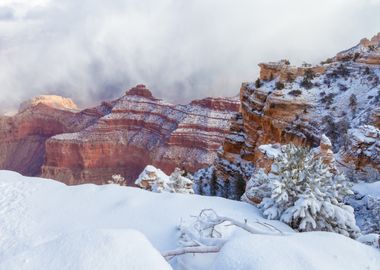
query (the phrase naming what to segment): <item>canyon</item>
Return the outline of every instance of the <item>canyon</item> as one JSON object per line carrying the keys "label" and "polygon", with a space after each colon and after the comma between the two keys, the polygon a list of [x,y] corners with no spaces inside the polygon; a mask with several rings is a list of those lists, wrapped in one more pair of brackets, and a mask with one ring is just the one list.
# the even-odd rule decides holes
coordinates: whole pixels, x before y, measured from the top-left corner
{"label": "canyon", "polygon": [[0,117],[0,152],[0,168],[17,171],[26,175],[37,175],[58,180],[71,185],[85,183],[103,184],[112,179],[112,175],[121,174],[131,186],[146,165],[151,164],[161,168],[165,173],[170,173],[177,167],[193,172],[213,162],[216,157],[216,150],[220,147],[229,128],[229,119],[238,111],[239,103],[238,98],[208,98],[193,101],[186,105],[175,105],[153,97],[152,93],[143,85],[137,85],[120,98],[109,102],[102,102],[99,106],[80,111],[71,100],[54,96],[37,97],[22,104],[18,113],[10,117]]}
{"label": "canyon", "polygon": [[[380,65],[378,61],[380,53],[380,33],[371,39],[362,39],[356,46],[341,52],[317,65],[304,64],[300,67],[294,66],[287,60],[259,64],[260,70],[259,78],[254,82],[242,82],[239,98],[207,98],[193,101],[185,105],[176,105],[154,97],[150,90],[144,85],[138,85],[129,90],[120,98],[103,102],[97,107],[79,110],[71,100],[54,96],[37,97],[22,104],[18,113],[13,116],[1,116],[0,121],[0,168],[18,171],[26,175],[37,175],[58,180],[71,185],[85,183],[103,184],[112,179],[112,175],[121,174],[130,186],[146,165],[152,165],[169,174],[177,167],[193,174],[198,182],[198,193],[238,199],[244,193],[245,185],[256,166],[268,168],[270,164],[259,146],[271,144],[292,144],[321,148],[352,181],[378,181],[380,177]],[[325,137],[332,143],[327,148],[320,139]]]}

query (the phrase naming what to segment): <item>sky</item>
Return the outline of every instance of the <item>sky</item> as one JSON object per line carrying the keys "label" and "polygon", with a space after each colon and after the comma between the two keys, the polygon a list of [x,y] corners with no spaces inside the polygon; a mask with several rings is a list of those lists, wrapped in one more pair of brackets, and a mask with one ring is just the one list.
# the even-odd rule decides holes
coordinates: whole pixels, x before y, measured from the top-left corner
{"label": "sky", "polygon": [[305,62],[318,63],[342,50],[354,46],[362,37],[371,37],[380,31],[380,0],[193,0],[189,1],[171,0],[0,0],[0,113],[14,111],[22,101],[41,94],[55,94],[70,97],[82,107],[96,105],[101,101],[121,96],[124,91],[139,83],[144,83],[150,88],[155,96],[174,102],[185,103],[192,99],[210,96],[233,96],[238,94],[241,82],[255,80],[258,75],[258,63],[278,60],[286,58],[296,65]]}

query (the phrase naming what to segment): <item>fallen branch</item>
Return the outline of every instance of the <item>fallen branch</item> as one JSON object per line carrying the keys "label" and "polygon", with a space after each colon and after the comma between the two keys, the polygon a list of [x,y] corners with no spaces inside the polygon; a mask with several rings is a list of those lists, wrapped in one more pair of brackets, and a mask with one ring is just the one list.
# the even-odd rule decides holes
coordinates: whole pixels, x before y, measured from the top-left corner
{"label": "fallen branch", "polygon": [[241,222],[232,218],[219,216],[213,209],[203,209],[197,217],[195,223],[189,226],[182,224],[178,227],[181,232],[180,240],[179,243],[184,247],[173,250],[164,252],[161,254],[168,260],[176,256],[192,253],[218,253],[226,241],[222,234],[215,227],[223,223],[228,222],[227,226],[236,226],[252,234],[271,235],[283,235],[283,232],[277,228],[269,224],[257,221],[253,222],[268,229],[269,230],[254,227],[248,224],[247,221]]}
{"label": "fallen branch", "polygon": [[215,253],[219,252],[222,247],[223,246],[196,246],[194,247],[186,247],[173,250],[161,253],[163,254],[161,255],[167,259],[170,259],[176,256],[191,253]]}

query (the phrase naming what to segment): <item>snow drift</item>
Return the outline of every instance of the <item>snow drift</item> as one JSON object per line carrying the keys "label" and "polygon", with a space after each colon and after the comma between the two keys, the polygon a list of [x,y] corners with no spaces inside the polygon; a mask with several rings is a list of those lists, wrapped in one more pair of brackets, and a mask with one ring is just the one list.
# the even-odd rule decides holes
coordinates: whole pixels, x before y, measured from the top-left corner
{"label": "snow drift", "polygon": [[[123,269],[183,269],[184,264],[189,269],[283,269],[284,265],[290,269],[324,269],[344,270],[351,269],[379,269],[380,261],[380,251],[340,235],[322,232],[302,234],[295,233],[286,225],[278,221],[266,221],[255,207],[246,203],[228,200],[221,198],[169,193],[153,193],[136,188],[113,185],[98,186],[91,184],[76,186],[68,186],[52,180],[24,177],[14,172],[0,171],[0,269],[71,269],[76,270]],[[266,222],[280,229],[286,236],[262,236],[252,235],[238,229],[229,228],[228,240],[219,254],[190,254],[172,259],[169,266],[158,253],[177,248],[179,238],[177,227],[181,220],[197,214],[204,208],[212,208],[220,214],[250,223],[256,221]]]}

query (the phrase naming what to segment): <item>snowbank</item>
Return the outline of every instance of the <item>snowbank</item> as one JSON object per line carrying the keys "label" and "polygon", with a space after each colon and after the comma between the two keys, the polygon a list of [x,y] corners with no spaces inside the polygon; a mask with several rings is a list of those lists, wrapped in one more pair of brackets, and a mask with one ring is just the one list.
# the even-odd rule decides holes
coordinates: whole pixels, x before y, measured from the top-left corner
{"label": "snowbank", "polygon": [[275,270],[279,269],[304,270],[312,269],[321,270],[339,270],[380,269],[380,252],[377,250],[368,246],[364,246],[360,243],[338,234],[317,232],[300,233],[283,236],[253,235],[248,235],[237,237],[228,242],[224,246],[216,259],[212,269],[219,270],[239,269],[250,270]]}
{"label": "snowbank", "polygon": [[[182,220],[197,214],[204,208],[212,208],[222,215],[230,216],[239,220],[259,220],[264,221],[255,207],[245,203],[223,199],[224,198],[168,193],[155,193],[132,187],[124,187],[117,185],[106,185],[100,186],[89,184],[74,186],[67,186],[62,183],[48,179],[24,177],[17,173],[0,170],[0,262],[7,261],[12,262],[14,258],[25,252],[36,254],[32,250],[36,247],[65,235],[69,235],[78,231],[88,230],[95,231],[99,230],[130,229],[137,230],[144,234],[152,244],[154,248],[161,252],[178,248],[178,232],[177,227]],[[289,227],[279,222],[270,222],[285,231],[291,231]],[[206,269],[211,265],[204,265],[202,269]],[[171,263],[176,267],[175,260]],[[68,256],[67,261],[72,260]],[[144,269],[156,269],[148,267]]]}
{"label": "snowbank", "polygon": [[0,263],[0,269],[15,270],[40,269],[75,270],[83,269],[122,270],[127,269],[131,270],[150,269],[165,270],[172,269],[162,256],[152,246],[142,233],[132,230],[87,230],[62,235],[52,240],[32,248],[8,259]]}
{"label": "snowbank", "polygon": [[[91,184],[76,186],[68,186],[52,180],[25,177],[9,171],[0,171],[0,270],[19,269],[68,269],[79,270],[122,269],[153,269],[171,269],[157,253],[178,248],[178,233],[177,226],[182,219],[187,219],[206,208],[212,208],[219,214],[243,221],[252,222],[257,220],[274,225],[284,232],[292,234],[292,230],[282,222],[265,220],[254,206],[245,203],[214,197],[167,193],[153,193],[136,188],[113,185],[98,186]],[[256,264],[261,267],[256,269],[277,269],[273,265],[275,259],[283,266],[279,269],[292,269],[291,265],[302,265],[298,269],[312,269],[311,265],[321,266],[316,261],[327,262],[322,266],[328,266],[331,261],[331,254],[336,254],[338,262],[329,267],[313,269],[342,269],[343,257],[351,263],[354,257],[356,269],[375,269],[380,263],[380,252],[348,238],[326,233],[300,234],[282,237],[247,235],[236,229],[231,231],[232,236],[220,254],[189,254],[182,260],[172,260],[171,264],[174,269],[182,269],[180,263],[187,263],[185,269],[210,269],[214,263],[214,269],[252,269]]]}
{"label": "snowbank", "polygon": [[362,183],[356,184],[352,189],[362,195],[368,195],[376,198],[380,198],[380,181],[372,183]]}

